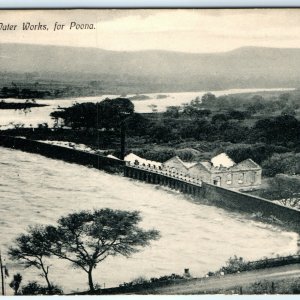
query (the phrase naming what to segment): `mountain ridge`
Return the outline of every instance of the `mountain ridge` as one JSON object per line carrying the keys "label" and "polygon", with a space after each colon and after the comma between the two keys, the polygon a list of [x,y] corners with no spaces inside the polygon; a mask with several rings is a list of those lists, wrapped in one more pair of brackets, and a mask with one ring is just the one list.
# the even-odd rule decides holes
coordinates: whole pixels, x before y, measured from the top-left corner
{"label": "mountain ridge", "polygon": [[145,83],[155,80],[157,85],[167,86],[171,83],[182,87],[188,90],[195,86],[213,88],[252,87],[297,87],[300,81],[300,48],[283,48],[247,46],[225,52],[211,53],[190,53],[162,50],[120,51],[114,51],[97,48],[48,45],[39,45],[15,43],[1,43],[0,48],[0,64],[2,72],[23,73],[38,73],[42,76],[47,76],[51,73],[65,74],[65,80],[74,76],[83,81],[92,79],[97,80],[105,76],[118,78],[130,85],[130,80],[134,81],[134,78],[143,79]]}

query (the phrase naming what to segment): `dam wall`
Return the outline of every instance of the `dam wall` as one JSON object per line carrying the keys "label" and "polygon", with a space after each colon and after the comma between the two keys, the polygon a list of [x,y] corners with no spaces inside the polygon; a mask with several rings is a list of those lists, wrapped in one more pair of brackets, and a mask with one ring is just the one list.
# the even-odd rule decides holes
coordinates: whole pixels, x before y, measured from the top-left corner
{"label": "dam wall", "polygon": [[201,202],[205,199],[206,203],[210,203],[226,209],[231,210],[255,214],[259,217],[273,221],[289,227],[295,229],[300,232],[300,211],[295,209],[278,204],[263,198],[240,192],[227,189],[196,180],[192,178],[182,178],[172,177],[167,173],[162,171],[150,169],[143,167],[126,165],[124,168],[124,176],[143,181],[151,184],[155,184],[165,186],[183,193],[192,195],[195,200]]}
{"label": "dam wall", "polygon": [[230,210],[237,210],[249,213],[257,214],[258,217],[269,218],[279,221],[294,228],[300,229],[300,211],[295,209],[278,204],[266,199],[248,194],[223,188],[221,187],[209,184],[203,182],[202,187],[202,196],[210,202],[214,203],[217,205]]}
{"label": "dam wall", "polygon": [[62,160],[68,162],[75,163],[83,165],[110,172],[123,172],[124,161],[110,158],[100,155],[86,152],[74,149],[64,147],[41,142],[17,137],[7,136],[0,135],[0,146],[16,149],[32,153],[36,153],[50,158]]}
{"label": "dam wall", "polygon": [[18,137],[6,136],[0,135],[0,146],[16,149],[28,152],[40,154],[50,158],[63,160],[64,161],[84,165],[105,171],[123,174],[127,177],[153,184],[165,186],[172,189],[180,191],[182,193],[192,195],[195,201],[200,202],[210,203],[229,210],[234,210],[242,212],[257,214],[257,217],[268,218],[291,228],[296,228],[297,232],[300,232],[300,211],[292,208],[287,207],[259,197],[227,189],[214,185],[209,184],[193,178],[176,176],[163,170],[154,170],[148,167],[128,165],[125,161],[110,158],[100,155],[41,142]]}

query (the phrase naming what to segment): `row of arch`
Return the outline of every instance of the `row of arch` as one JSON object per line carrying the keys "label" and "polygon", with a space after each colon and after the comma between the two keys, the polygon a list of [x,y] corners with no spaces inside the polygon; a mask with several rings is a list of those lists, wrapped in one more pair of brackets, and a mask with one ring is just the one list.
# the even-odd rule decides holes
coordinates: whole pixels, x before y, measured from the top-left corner
{"label": "row of arch", "polygon": [[202,182],[198,180],[194,180],[194,183],[190,180],[185,180],[169,176],[160,172],[153,172],[149,170],[128,166],[124,166],[124,176],[127,177],[143,181],[148,183],[161,185],[166,186],[172,189],[180,191],[187,194],[196,195],[200,195],[202,192],[201,185],[202,187]]}

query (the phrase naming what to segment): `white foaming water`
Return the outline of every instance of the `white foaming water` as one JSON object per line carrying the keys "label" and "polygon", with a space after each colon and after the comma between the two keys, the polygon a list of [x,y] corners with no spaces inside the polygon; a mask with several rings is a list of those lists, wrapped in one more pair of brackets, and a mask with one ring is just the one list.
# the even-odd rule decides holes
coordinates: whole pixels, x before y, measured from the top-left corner
{"label": "white foaming water", "polygon": [[[23,124],[27,127],[31,126],[36,128],[38,124],[47,123],[51,128],[55,122],[50,118],[50,113],[58,109],[58,106],[63,107],[67,107],[71,106],[75,103],[92,102],[98,102],[108,98],[112,99],[120,96],[118,95],[101,95],[103,96],[84,97],[63,99],[45,100],[36,99],[36,103],[49,105],[50,106],[33,108],[25,112],[22,110],[0,110],[0,129],[4,129],[14,127],[8,123]],[[146,100],[136,100],[132,101],[135,106],[135,111],[139,113],[147,113],[152,112],[152,105],[156,105],[156,110],[159,112],[165,111],[168,106],[179,106],[185,103],[189,103],[197,97],[201,97],[207,92],[203,91],[197,92],[162,93],[143,94],[150,98]],[[234,89],[219,91],[213,91],[211,92],[217,96],[241,93],[245,93],[265,91],[282,91],[295,90],[292,88],[274,88],[272,89]],[[24,103],[25,100],[15,99],[5,99],[6,102],[17,102]],[[156,98],[160,95],[168,96],[166,98],[160,99]],[[134,95],[127,95],[130,97]]]}
{"label": "white foaming water", "polygon": [[[1,197],[0,216],[0,246],[4,256],[16,236],[25,230],[28,225],[54,223],[61,216],[84,209],[105,208],[140,211],[143,219],[141,226],[147,229],[154,228],[160,231],[162,237],[139,253],[130,258],[118,257],[109,258],[100,264],[94,271],[95,281],[107,287],[130,281],[139,276],[156,277],[173,273],[183,274],[183,268],[189,268],[192,276],[201,276],[222,266],[228,258],[236,254],[249,260],[253,260],[269,256],[294,254],[297,250],[297,234],[280,230],[279,228],[255,221],[244,215],[226,211],[216,207],[196,203],[189,197],[160,187],[105,173],[97,170],[46,158],[41,156],[3,148],[0,147],[0,193]],[[53,282],[62,286],[66,291],[87,289],[87,276],[83,271],[71,269],[69,264],[59,260],[51,261],[50,278]],[[35,269],[24,270],[17,264],[6,259],[11,274],[21,272],[25,281],[32,280],[42,281]]]}

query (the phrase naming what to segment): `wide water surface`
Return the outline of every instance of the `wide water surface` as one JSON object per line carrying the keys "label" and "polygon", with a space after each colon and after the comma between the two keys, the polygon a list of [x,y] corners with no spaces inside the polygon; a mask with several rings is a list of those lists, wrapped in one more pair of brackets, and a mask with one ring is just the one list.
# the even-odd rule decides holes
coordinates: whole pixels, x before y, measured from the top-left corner
{"label": "wide water surface", "polygon": [[[31,126],[36,128],[38,124],[47,123],[52,128],[54,121],[50,118],[50,113],[58,109],[58,107],[67,107],[71,106],[75,103],[92,102],[98,102],[108,98],[112,99],[120,96],[118,95],[100,95],[102,96],[84,97],[63,99],[47,100],[41,100],[37,99],[36,102],[40,104],[46,104],[50,106],[33,108],[25,112],[22,110],[0,110],[0,129],[4,129],[12,127],[14,126],[9,123],[19,124],[23,124],[27,127]],[[167,93],[157,93],[143,94],[150,98],[146,100],[133,100],[136,112],[141,113],[147,113],[152,112],[153,105],[155,105],[155,109],[159,112],[165,111],[168,106],[180,106],[185,103],[189,103],[197,97],[201,98],[207,91],[201,91],[197,92],[189,92]],[[290,88],[275,88],[273,89],[234,89],[219,91],[212,91],[217,96],[231,94],[257,92],[266,91],[281,91],[294,90]],[[6,102],[23,102],[26,100],[14,99],[5,99]],[[157,98],[162,95],[166,97],[162,99]],[[129,98],[134,95],[128,95]]]}
{"label": "wide water surface", "polygon": [[[143,218],[141,226],[145,228],[157,228],[161,233],[161,239],[130,258],[119,257],[109,258],[95,269],[95,281],[107,287],[130,281],[139,276],[154,277],[174,273],[182,274],[184,268],[189,268],[192,276],[201,276],[222,266],[228,258],[236,254],[250,260],[258,259],[265,256],[286,255],[297,251],[297,235],[254,220],[249,216],[231,212],[212,206],[197,203],[187,196],[156,186],[147,184],[78,165],[50,159],[37,155],[0,147],[0,246],[11,274],[21,271],[25,280],[42,280],[35,269],[22,270],[16,263],[8,261],[6,252],[16,236],[25,230],[28,225],[54,223],[60,216],[84,209],[102,208],[106,207],[125,210],[140,210]],[[50,278],[56,283],[62,286],[66,291],[87,289],[86,274],[78,270],[72,270],[69,264],[59,260],[51,262]]]}

